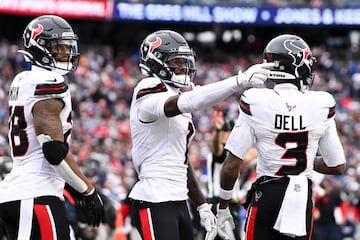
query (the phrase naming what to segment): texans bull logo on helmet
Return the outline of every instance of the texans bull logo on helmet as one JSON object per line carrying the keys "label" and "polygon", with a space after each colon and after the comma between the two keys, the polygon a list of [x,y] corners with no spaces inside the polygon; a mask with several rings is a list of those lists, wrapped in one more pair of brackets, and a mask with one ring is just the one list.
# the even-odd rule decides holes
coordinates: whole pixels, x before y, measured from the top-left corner
{"label": "texans bull logo on helmet", "polygon": [[292,64],[296,67],[299,67],[304,64],[304,60],[309,59],[309,56],[311,53],[310,49],[306,46],[302,45],[297,46],[296,43],[299,43],[299,41],[293,39],[289,39],[289,40],[284,41],[284,46],[288,51],[288,53],[294,60]]}
{"label": "texans bull logo on helmet", "polygon": [[31,26],[30,26],[25,34],[25,36],[24,41],[25,39],[24,46],[26,47],[30,47],[30,40],[33,39],[34,39],[42,33],[44,28],[43,27],[41,24],[37,24],[37,26],[38,27],[34,28]]}
{"label": "texans bull logo on helmet", "polygon": [[146,60],[147,59],[148,59],[150,54],[153,54],[154,50],[162,44],[162,42],[161,38],[157,37],[156,38],[154,41],[150,41],[154,39],[148,39],[145,41],[149,44],[144,44],[141,52],[142,54],[142,58]]}

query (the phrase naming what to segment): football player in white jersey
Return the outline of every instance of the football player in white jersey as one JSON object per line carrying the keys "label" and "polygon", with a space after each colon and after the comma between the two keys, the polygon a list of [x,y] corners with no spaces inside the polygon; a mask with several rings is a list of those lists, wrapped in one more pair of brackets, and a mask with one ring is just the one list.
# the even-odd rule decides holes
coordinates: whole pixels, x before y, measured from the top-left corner
{"label": "football player in white jersey", "polygon": [[195,180],[191,166],[187,158],[187,150],[195,131],[191,113],[212,106],[238,91],[243,87],[255,84],[263,84],[270,71],[266,69],[274,65],[270,63],[254,65],[245,72],[221,81],[203,86],[196,87],[192,90],[181,93],[180,88],[190,86],[195,75],[195,55],[185,39],[179,33],[168,30],[160,30],[149,35],[145,38],[140,47],[141,59],[140,68],[147,77],[140,81],[134,89],[130,112],[130,122],[133,148],[132,153],[134,166],[138,174],[139,180],[134,186],[129,195],[133,201],[132,210],[132,219],[143,239],[170,240],[189,240],[193,239],[193,230],[186,203],[189,197],[197,207],[202,224],[209,233],[215,227],[215,218]]}
{"label": "football player in white jersey", "polygon": [[228,202],[232,195],[233,184],[238,176],[238,172],[247,151],[255,144],[259,154],[256,169],[257,179],[248,193],[247,205],[246,240],[270,240],[287,239],[306,240],[311,239],[312,227],[312,198],[311,179],[314,170],[321,173],[339,175],[345,171],[345,158],[343,148],[338,136],[335,121],[335,100],[328,92],[309,90],[313,81],[313,67],[315,59],[307,43],[299,36],[288,34],[283,34],[272,39],[267,45],[264,51],[264,61],[276,63],[268,78],[276,84],[273,88],[250,89],[244,92],[240,101],[241,112],[225,146],[229,153],[224,163],[221,173],[220,205],[217,217],[218,233],[226,240],[226,234],[223,227],[226,221],[233,222],[228,207]]}
{"label": "football player in white jersey", "polygon": [[23,34],[24,50],[20,51],[24,54],[26,60],[32,64],[31,70],[20,72],[13,80],[9,94],[9,140],[13,162],[13,167],[11,171],[0,184],[0,216],[5,224],[9,240],[22,239],[46,240],[53,239],[71,239],[69,224],[67,220],[64,204],[63,191],[65,182],[79,193],[78,204],[84,208],[91,226],[98,226],[103,217],[103,204],[91,182],[82,174],[69,150],[70,133],[72,126],[71,113],[72,109],[69,85],[62,75],[75,70],[79,61],[78,39],[71,27],[64,19],[53,15],[45,15],[36,18],[27,25]]}

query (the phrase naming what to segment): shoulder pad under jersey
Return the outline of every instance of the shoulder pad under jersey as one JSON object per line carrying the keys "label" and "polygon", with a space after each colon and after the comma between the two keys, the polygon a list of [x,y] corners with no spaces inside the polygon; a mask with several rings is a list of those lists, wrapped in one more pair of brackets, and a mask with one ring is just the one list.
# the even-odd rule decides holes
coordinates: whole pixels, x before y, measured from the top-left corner
{"label": "shoulder pad under jersey", "polygon": [[308,94],[314,99],[314,103],[316,102],[324,107],[331,107],[336,105],[336,102],[334,98],[330,93],[323,91],[308,91],[304,93],[307,94]]}
{"label": "shoulder pad under jersey", "polygon": [[144,79],[139,82],[136,88],[137,92],[136,93],[136,99],[138,99],[146,95],[160,92],[164,92],[168,91],[167,87],[166,86],[162,81],[158,79],[153,77],[149,77]]}
{"label": "shoulder pad under jersey", "polygon": [[55,72],[45,71],[31,71],[31,73],[29,76],[31,82],[32,80],[32,84],[36,85],[34,92],[35,97],[36,96],[49,95],[58,95],[64,93],[68,90],[69,87],[63,76]]}
{"label": "shoulder pad under jersey", "polygon": [[323,91],[308,91],[304,93],[307,94],[311,97],[312,101],[310,101],[314,104],[316,104],[321,108],[327,108],[328,110],[327,118],[331,118],[335,116],[336,110],[336,102],[334,98],[330,93]]}
{"label": "shoulder pad under jersey", "polygon": [[248,115],[252,116],[251,107],[251,105],[258,101],[262,101],[264,100],[263,96],[265,96],[269,91],[269,89],[265,88],[250,88],[243,92],[240,99],[240,109],[245,113]]}
{"label": "shoulder pad under jersey", "polygon": [[259,101],[263,100],[263,96],[268,93],[269,89],[265,88],[250,88],[243,92],[243,93],[241,96],[241,100],[243,100],[247,102],[249,104],[251,104],[255,102],[261,100]]}

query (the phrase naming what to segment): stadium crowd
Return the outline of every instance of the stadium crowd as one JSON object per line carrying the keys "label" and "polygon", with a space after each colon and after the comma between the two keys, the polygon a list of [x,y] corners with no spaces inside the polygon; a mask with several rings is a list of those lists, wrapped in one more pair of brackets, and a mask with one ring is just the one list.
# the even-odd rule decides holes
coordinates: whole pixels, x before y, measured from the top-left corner
{"label": "stadium crowd", "polygon": [[[136,180],[136,174],[132,166],[131,157],[131,142],[129,122],[129,109],[133,88],[141,74],[138,66],[139,60],[137,49],[114,52],[112,48],[108,46],[83,48],[78,70],[68,78],[72,89],[73,115],[74,124],[72,134],[73,141],[71,145],[72,151],[86,175],[92,177],[117,214],[130,189]],[[336,210],[334,224],[342,231],[349,235],[355,234],[354,227],[359,222],[360,196],[360,149],[359,145],[360,137],[360,66],[354,57],[338,57],[322,46],[315,46],[312,51],[317,58],[316,77],[312,88],[316,90],[324,90],[332,93],[337,101],[337,113],[336,117],[340,136],[345,150],[348,168],[346,174],[340,177],[327,177],[321,176],[316,182],[316,189],[317,211],[320,221],[315,221],[319,229],[328,224],[326,219],[322,219],[322,211],[329,208],[322,206],[327,203],[328,196],[336,195],[333,206]],[[7,140],[8,126],[8,116],[7,101],[10,82],[16,73],[28,66],[24,63],[22,55],[16,53],[22,44],[11,43],[5,39],[0,39],[0,157],[0,169],[5,169],[2,165],[8,163],[9,152]],[[236,73],[240,68],[244,69],[253,63],[262,62],[261,54],[244,54],[240,52],[229,56],[221,54],[215,58],[224,61],[206,61],[199,52],[196,59],[197,69],[196,84],[200,85],[220,80]],[[189,158],[192,162],[205,193],[207,177],[206,168],[206,158],[211,151],[209,142],[211,138],[211,119],[212,109],[192,114],[197,131],[189,152]],[[238,112],[238,102],[239,96],[235,95],[225,101],[221,105],[227,119],[236,119]],[[124,227],[125,223],[118,225],[114,223],[108,228],[115,231],[116,227],[122,225],[124,232],[129,232]]]}

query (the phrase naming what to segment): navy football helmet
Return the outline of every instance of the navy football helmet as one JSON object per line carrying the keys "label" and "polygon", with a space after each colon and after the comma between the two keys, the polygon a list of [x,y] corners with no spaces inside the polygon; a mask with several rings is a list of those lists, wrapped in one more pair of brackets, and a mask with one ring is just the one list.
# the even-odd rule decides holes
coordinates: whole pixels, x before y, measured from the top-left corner
{"label": "navy football helmet", "polygon": [[263,57],[266,62],[274,62],[276,65],[274,69],[270,73],[269,79],[276,82],[291,81],[298,86],[299,90],[306,90],[310,88],[313,82],[314,76],[313,71],[313,67],[316,60],[313,56],[311,51],[307,43],[300,37],[295,35],[287,34],[283,34],[272,39],[267,45],[264,51]]}
{"label": "navy football helmet", "polygon": [[160,30],[148,35],[143,41],[140,48],[141,60],[139,66],[141,70],[145,75],[158,77],[163,81],[175,87],[186,87],[190,86],[195,76],[196,71],[195,66],[195,53],[189,46],[185,38],[176,32],[168,30]]}
{"label": "navy football helmet", "polygon": [[76,69],[78,64],[80,55],[78,47],[78,38],[67,21],[60,17],[53,15],[43,15],[32,20],[27,26],[24,31],[23,36],[24,51],[20,50],[20,52],[24,54],[26,60],[37,66],[47,69],[51,71],[55,71],[63,75]]}

